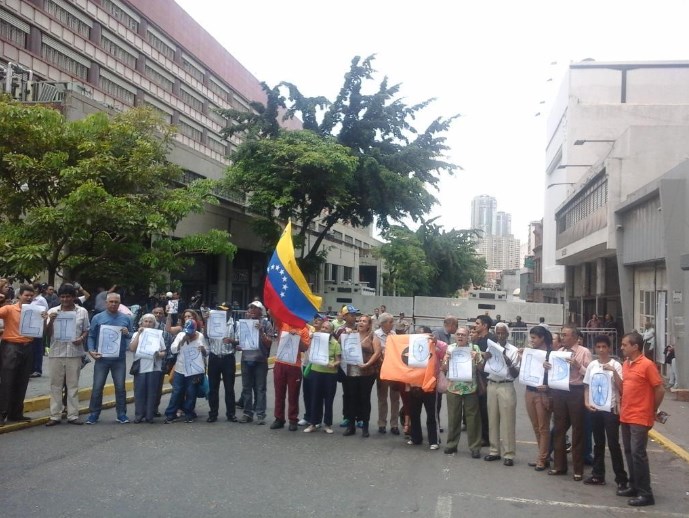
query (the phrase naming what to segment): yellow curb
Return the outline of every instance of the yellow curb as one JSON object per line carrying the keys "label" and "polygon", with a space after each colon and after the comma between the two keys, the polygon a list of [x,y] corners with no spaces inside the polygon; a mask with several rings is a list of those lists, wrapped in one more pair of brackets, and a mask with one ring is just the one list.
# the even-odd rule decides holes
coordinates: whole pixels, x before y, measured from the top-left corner
{"label": "yellow curb", "polygon": [[649,437],[656,442],[666,449],[675,454],[685,461],[689,463],[689,453],[683,448],[661,434],[655,430],[649,430]]}
{"label": "yellow curb", "polygon": [[[49,409],[50,399],[50,395],[44,395],[33,398],[25,399],[24,402],[24,413],[31,413]],[[78,397],[79,401],[90,400],[92,389],[91,387],[85,387],[78,390]],[[114,385],[112,384],[105,385],[103,395],[106,396],[110,396],[114,394]],[[133,390],[133,379],[126,380],[126,390],[129,391]],[[273,365],[275,362],[275,357],[268,357],[268,365]],[[241,369],[241,362],[236,362],[236,369],[239,373]],[[168,381],[167,376],[166,375],[164,383]]]}

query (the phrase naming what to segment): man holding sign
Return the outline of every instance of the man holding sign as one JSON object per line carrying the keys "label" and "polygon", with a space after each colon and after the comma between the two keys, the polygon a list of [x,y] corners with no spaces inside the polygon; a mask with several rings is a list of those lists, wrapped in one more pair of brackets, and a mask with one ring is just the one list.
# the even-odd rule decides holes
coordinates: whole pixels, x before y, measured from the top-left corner
{"label": "man holding sign", "polygon": [[[33,365],[33,352],[31,347],[33,336],[22,334],[22,329],[35,330],[40,326],[42,331],[43,321],[37,321],[34,314],[25,312],[22,320],[22,306],[31,304],[35,293],[31,286],[26,285],[19,288],[19,297],[17,303],[0,307],[0,319],[4,319],[4,330],[0,344],[0,427],[8,421],[30,421],[30,418],[23,415],[23,403]],[[29,314],[30,321],[26,319]]]}
{"label": "man holding sign", "polygon": [[88,335],[89,327],[88,313],[86,309],[75,304],[76,290],[72,284],[63,284],[58,291],[60,305],[49,310],[46,332],[50,340],[49,367],[51,384],[50,401],[50,419],[45,425],[49,427],[60,424],[62,411],[62,394],[64,386],[66,390],[67,412],[68,424],[82,425],[79,419],[78,397],[79,379],[84,351],[84,344]]}
{"label": "man holding sign", "polygon": [[275,419],[269,428],[274,429],[284,428],[285,422],[285,397],[288,397],[288,406],[287,417],[289,421],[289,431],[296,431],[298,427],[299,401],[299,395],[302,377],[301,362],[301,352],[308,350],[311,340],[308,327],[296,328],[282,323],[279,340],[277,355],[273,370],[274,375],[275,403],[274,415]]}
{"label": "man holding sign", "polygon": [[126,368],[125,352],[127,348],[132,329],[131,319],[126,315],[119,312],[120,298],[119,293],[108,293],[106,300],[106,310],[93,317],[88,336],[88,348],[89,354],[95,361],[92,393],[89,408],[90,414],[85,424],[91,425],[96,424],[99,418],[102,407],[103,391],[108,373],[111,374],[115,387],[117,422],[121,424],[125,424],[130,422],[126,414],[126,390],[125,386]]}

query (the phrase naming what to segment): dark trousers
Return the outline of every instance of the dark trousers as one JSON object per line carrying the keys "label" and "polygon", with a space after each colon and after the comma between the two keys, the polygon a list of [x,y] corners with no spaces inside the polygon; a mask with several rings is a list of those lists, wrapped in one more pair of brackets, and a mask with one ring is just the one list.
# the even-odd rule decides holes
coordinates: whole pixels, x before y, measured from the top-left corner
{"label": "dark trousers", "polygon": [[630,486],[638,491],[639,496],[653,497],[650,483],[650,471],[647,453],[648,432],[652,428],[640,425],[623,423],[621,425],[623,442],[625,455],[629,472],[629,482]]}
{"label": "dark trousers", "polygon": [[[305,410],[303,419],[310,424],[312,421],[311,414],[312,400],[313,396],[312,392],[313,378],[311,374],[307,377],[303,377],[302,382],[302,391],[304,406]],[[337,377],[335,374],[335,380],[337,383]]]}
{"label": "dark trousers", "polygon": [[436,418],[439,429],[441,427],[440,412],[441,414],[442,404],[443,394],[441,393],[437,393],[436,400]]}
{"label": "dark trousers", "polygon": [[285,421],[285,400],[286,396],[288,400],[287,418],[292,423],[297,423],[299,418],[299,398],[302,376],[302,371],[300,366],[290,365],[277,362],[273,366],[275,395],[275,404],[274,415],[277,420]]}
{"label": "dark trousers", "polygon": [[187,419],[192,419],[195,415],[195,407],[197,396],[197,389],[199,385],[194,383],[195,376],[187,377],[179,373],[175,373],[173,377],[172,390],[168,406],[165,411],[165,415],[167,419],[172,419],[176,418],[177,410],[182,408]]}
{"label": "dark trousers", "polygon": [[606,435],[614,473],[615,473],[615,482],[619,484],[628,482],[627,474],[624,468],[624,463],[621,449],[619,441],[619,416],[611,412],[601,411],[590,412],[590,416],[594,441],[593,454],[593,464],[592,475],[601,478],[605,479],[605,457]]}
{"label": "dark trousers", "polygon": [[487,394],[483,394],[478,396],[479,403],[479,407],[481,419],[481,433],[482,441],[489,444],[489,419],[487,405]]}
{"label": "dark trousers", "polygon": [[333,422],[333,404],[337,388],[337,374],[317,372],[312,370],[308,377],[303,380],[308,379],[311,386],[311,401],[310,405],[311,409],[309,413],[310,418],[309,423],[315,425],[320,424],[322,419],[326,426],[332,426]]}
{"label": "dark trousers", "polygon": [[33,338],[31,345],[33,352],[33,359],[32,372],[43,373],[42,369],[44,352],[45,351],[44,338],[43,337],[39,338]]}
{"label": "dark trousers", "polygon": [[162,377],[162,371],[155,371],[134,375],[135,412],[136,419],[146,419],[148,422],[153,420],[155,410],[157,390],[159,385],[159,381]]}
{"label": "dark trousers", "polygon": [[208,363],[208,371],[209,391],[208,395],[209,413],[209,417],[217,417],[219,410],[219,395],[221,378],[224,388],[224,398],[227,418],[235,416],[235,393],[234,389],[236,369],[236,364],[235,355],[231,354],[220,356],[210,353]]}
{"label": "dark trousers", "polygon": [[436,391],[426,392],[417,387],[413,387],[410,391],[410,397],[409,401],[411,425],[411,441],[415,444],[421,444],[423,441],[423,436],[421,422],[421,411],[423,406],[427,417],[426,421],[428,433],[429,445],[438,444],[438,432],[436,418]]}
{"label": "dark trousers", "polygon": [[555,424],[554,437],[554,470],[566,472],[568,467],[565,437],[568,429],[572,427],[572,459],[574,474],[583,475],[584,469],[584,460],[583,456],[584,446],[584,414],[585,410],[583,394],[583,386],[571,385],[570,391],[552,390],[554,419]]}
{"label": "dark trousers", "polygon": [[267,378],[268,366],[267,362],[255,361],[241,361],[242,390],[241,397],[245,416],[253,417],[255,411],[257,418],[265,418],[267,402],[266,395]]}
{"label": "dark trousers", "polygon": [[368,376],[347,376],[346,380],[343,382],[345,402],[345,418],[349,420],[352,427],[357,420],[368,423],[370,419],[371,405],[371,392],[376,379],[376,375]]}
{"label": "dark trousers", "polygon": [[33,366],[33,352],[31,344],[18,344],[1,341],[0,348],[0,415],[6,415],[9,419],[18,418],[23,415],[23,404]]}

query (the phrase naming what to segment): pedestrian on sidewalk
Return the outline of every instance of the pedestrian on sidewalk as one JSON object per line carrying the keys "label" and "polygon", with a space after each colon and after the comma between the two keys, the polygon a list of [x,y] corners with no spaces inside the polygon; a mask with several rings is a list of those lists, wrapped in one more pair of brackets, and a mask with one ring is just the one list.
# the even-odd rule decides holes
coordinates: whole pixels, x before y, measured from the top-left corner
{"label": "pedestrian on sidewalk", "polygon": [[142,335],[145,329],[156,329],[156,318],[154,314],[149,313],[142,316],[139,329],[132,337],[129,348],[135,355],[135,361],[132,367],[134,378],[135,406],[135,423],[147,422],[152,424],[155,412],[156,398],[162,372],[162,366],[166,351],[164,339],[161,333],[158,337],[158,350],[151,356],[147,354],[141,354],[140,347],[142,340]]}
{"label": "pedestrian on sidewalk", "polygon": [[[93,385],[89,408],[90,414],[85,424],[93,425],[98,422],[102,408],[103,391],[109,373],[111,375],[115,388],[117,423],[126,424],[130,422],[127,414],[125,378],[126,378],[126,351],[132,332],[132,323],[130,317],[119,311],[121,301],[118,293],[112,292],[107,294],[106,301],[106,310],[93,317],[88,337],[88,346],[89,354],[94,361]],[[99,349],[99,345],[108,343],[106,337],[101,337],[103,326],[113,326],[120,329],[119,355],[105,357]]]}
{"label": "pedestrian on sidewalk", "polygon": [[[75,303],[77,295],[74,285],[65,282],[58,290],[59,306],[48,309],[48,319],[46,325],[46,335],[50,342],[49,357],[50,392],[50,418],[46,425],[50,427],[61,423],[63,407],[63,389],[66,401],[67,419],[68,424],[80,425],[84,423],[79,418],[78,394],[80,373],[82,368],[82,360],[90,326],[88,312],[85,308]],[[56,329],[56,320],[60,314],[66,312],[75,312],[75,326],[73,330],[66,329],[67,321],[61,320]],[[74,333],[74,339],[65,338],[71,335],[70,330]]]}
{"label": "pedestrian on sidewalk", "polygon": [[[605,456],[606,436],[618,490],[626,490],[628,482],[628,477],[624,467],[624,462],[619,441],[619,414],[620,392],[623,382],[622,377],[623,373],[621,363],[610,357],[611,347],[610,338],[606,335],[600,335],[595,338],[595,347],[598,358],[590,363],[584,377],[585,392],[584,401],[590,413],[594,443],[593,454],[593,467],[591,475],[584,480],[584,484],[593,485],[605,485]],[[606,392],[602,389],[597,391],[603,381],[611,394],[610,411],[599,408],[605,401]]]}
{"label": "pedestrian on sidewalk", "polygon": [[618,496],[633,497],[628,500],[628,505],[636,507],[654,505],[655,501],[651,488],[650,471],[647,453],[648,433],[653,426],[657,412],[663,400],[665,393],[662,379],[653,361],[644,356],[644,339],[637,331],[624,335],[621,345],[622,353],[626,359],[623,364],[623,377],[620,421],[622,425],[622,436],[629,477],[629,488],[617,492]]}
{"label": "pedestrian on sidewalk", "polygon": [[21,306],[25,304],[31,304],[34,297],[34,288],[29,285],[24,285],[19,288],[18,302],[0,307],[0,319],[4,319],[4,330],[0,344],[0,427],[8,421],[28,421],[32,420],[23,414],[23,404],[30,376],[32,372],[34,352],[32,348],[33,338],[20,335]]}

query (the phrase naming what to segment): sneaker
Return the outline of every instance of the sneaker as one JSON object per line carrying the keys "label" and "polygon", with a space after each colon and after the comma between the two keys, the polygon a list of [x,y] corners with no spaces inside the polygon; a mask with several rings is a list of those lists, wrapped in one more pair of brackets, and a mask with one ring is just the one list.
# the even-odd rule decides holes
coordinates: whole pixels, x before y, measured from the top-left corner
{"label": "sneaker", "polygon": [[343,428],[347,428],[349,425],[349,420],[347,419],[343,419],[339,425],[339,426]]}
{"label": "sneaker", "polygon": [[119,424],[126,424],[130,423],[130,420],[129,419],[125,414],[118,416],[116,420]]}
{"label": "sneaker", "polygon": [[333,429],[329,426],[325,426],[323,429],[326,434],[332,434],[334,433]]}
{"label": "sneaker", "polygon": [[304,433],[311,433],[315,431],[316,431],[316,427],[314,425],[310,425],[304,429]]}
{"label": "sneaker", "polygon": [[238,419],[238,423],[250,423],[254,420],[253,419],[252,417],[245,414]]}
{"label": "sneaker", "polygon": [[97,423],[98,419],[98,418],[92,415],[90,415],[85,422],[85,424],[90,425],[94,425]]}
{"label": "sneaker", "polygon": [[299,425],[297,426],[306,426],[310,424],[303,418],[299,420],[297,424]]}
{"label": "sneaker", "polygon": [[272,430],[284,428],[285,422],[284,420],[279,419],[275,419],[273,423],[271,424],[269,428]]}
{"label": "sneaker", "polygon": [[238,422],[238,418],[234,415],[230,415],[232,416],[227,417],[227,421],[236,423]]}
{"label": "sneaker", "polygon": [[430,450],[437,450],[439,449],[439,445],[437,444],[433,444],[431,445],[430,446]]}
{"label": "sneaker", "polygon": [[265,425],[265,416],[258,416],[255,422],[256,425]]}
{"label": "sneaker", "polygon": [[33,372],[30,376],[30,378],[38,378],[42,376],[42,374],[38,372]]}
{"label": "sneaker", "polygon": [[363,421],[357,421],[356,423],[356,427],[359,428],[363,428]]}
{"label": "sneaker", "polygon": [[187,416],[184,421],[186,423],[194,423],[195,419],[193,416]]}

